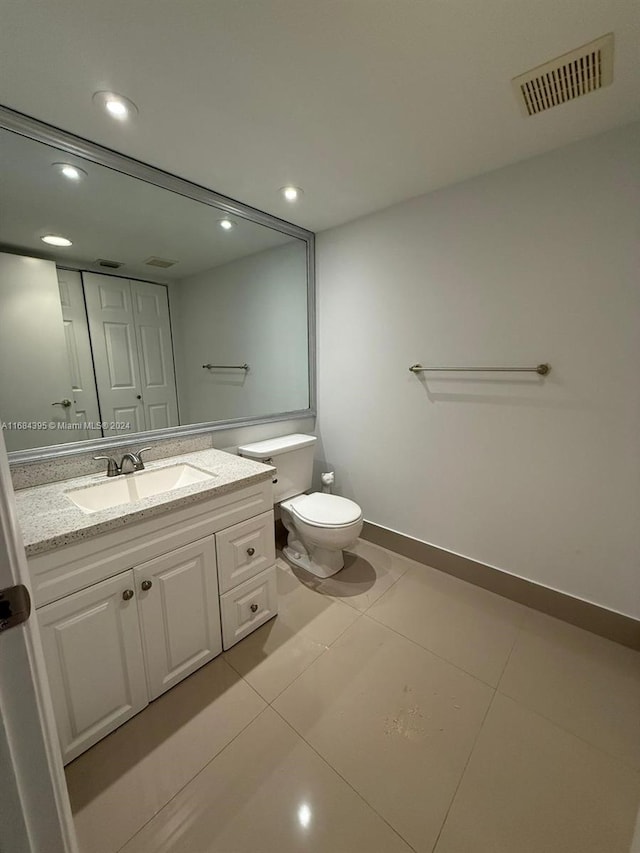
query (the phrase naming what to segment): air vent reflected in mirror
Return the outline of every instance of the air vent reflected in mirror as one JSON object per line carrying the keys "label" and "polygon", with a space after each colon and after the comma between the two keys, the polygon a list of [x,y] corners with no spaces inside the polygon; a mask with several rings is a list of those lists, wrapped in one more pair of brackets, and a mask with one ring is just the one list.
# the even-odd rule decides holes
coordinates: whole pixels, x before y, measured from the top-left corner
{"label": "air vent reflected in mirror", "polygon": [[165,269],[175,265],[177,261],[165,259],[157,257],[149,257],[144,263],[147,265],[151,266]]}

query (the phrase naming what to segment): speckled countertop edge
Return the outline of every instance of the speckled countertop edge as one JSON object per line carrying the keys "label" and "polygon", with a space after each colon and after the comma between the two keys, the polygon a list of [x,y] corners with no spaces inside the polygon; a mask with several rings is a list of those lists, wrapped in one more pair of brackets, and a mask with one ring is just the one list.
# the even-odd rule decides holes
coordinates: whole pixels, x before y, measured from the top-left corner
{"label": "speckled countertop edge", "polygon": [[139,520],[153,517],[263,481],[270,480],[274,469],[261,463],[218,450],[208,449],[147,463],[144,470],[153,471],[183,463],[188,464],[214,475],[214,479],[189,485],[130,503],[91,513],[83,511],[72,503],[65,493],[75,489],[107,482],[106,474],[102,473],[56,482],[17,491],[15,495],[18,517],[27,556],[38,554],[112,530],[117,529]]}

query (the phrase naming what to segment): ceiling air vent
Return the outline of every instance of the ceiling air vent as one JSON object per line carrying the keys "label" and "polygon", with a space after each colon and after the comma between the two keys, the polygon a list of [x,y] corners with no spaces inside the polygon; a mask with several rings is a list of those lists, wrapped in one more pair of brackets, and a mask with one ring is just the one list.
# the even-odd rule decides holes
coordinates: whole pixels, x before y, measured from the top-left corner
{"label": "ceiling air vent", "polygon": [[608,85],[613,81],[613,33],[609,33],[583,46],[535,68],[515,78],[512,82],[524,115],[529,116],[539,113]]}
{"label": "ceiling air vent", "polygon": [[117,269],[124,265],[123,263],[105,259],[97,259],[96,263],[100,266],[111,269]]}
{"label": "ceiling air vent", "polygon": [[157,257],[149,257],[144,263],[150,266],[157,267],[165,269],[171,267],[177,263],[177,261],[165,259]]}

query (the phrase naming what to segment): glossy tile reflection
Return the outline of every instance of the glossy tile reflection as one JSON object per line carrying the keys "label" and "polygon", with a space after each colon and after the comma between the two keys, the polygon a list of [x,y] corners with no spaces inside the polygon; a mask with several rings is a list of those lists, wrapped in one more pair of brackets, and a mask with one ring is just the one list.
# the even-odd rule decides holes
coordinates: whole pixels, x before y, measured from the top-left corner
{"label": "glossy tile reflection", "polygon": [[264,701],[219,657],[182,682],[178,688],[167,692],[143,711],[67,766],[66,776],[82,853],[114,853],[185,785],[265,707]]}
{"label": "glossy tile reflection", "polygon": [[640,655],[362,541],[348,554],[344,571],[322,582],[278,560],[280,615],[172,690],[66,768],[83,853],[284,853],[302,851],[341,853],[628,853],[640,796],[639,753]]}
{"label": "glossy tile reflection", "polygon": [[371,851],[378,853],[410,853],[410,848],[272,709],[267,709],[182,792],[123,849],[123,853],[157,853],[166,851],[190,853],[256,853],[287,853],[297,851],[356,853]]}
{"label": "glossy tile reflection", "polygon": [[273,704],[275,709],[418,851],[431,851],[493,695],[491,688],[365,616],[361,618]]}

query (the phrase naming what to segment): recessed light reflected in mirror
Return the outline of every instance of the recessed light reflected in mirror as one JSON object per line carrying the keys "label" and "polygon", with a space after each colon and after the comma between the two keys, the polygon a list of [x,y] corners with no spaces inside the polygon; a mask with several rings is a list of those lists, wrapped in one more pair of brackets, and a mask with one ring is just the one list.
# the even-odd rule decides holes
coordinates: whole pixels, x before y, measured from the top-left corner
{"label": "recessed light reflected in mirror", "polygon": [[72,241],[65,237],[57,235],[45,235],[41,237],[41,240],[47,244],[52,245],[58,247],[68,247],[72,245]]}
{"label": "recessed light reflected in mirror", "polygon": [[227,218],[219,220],[218,224],[223,230],[228,231],[232,230],[235,226],[235,222]]}
{"label": "recessed light reflected in mirror", "polygon": [[311,822],[312,815],[312,811],[307,803],[303,803],[299,808],[297,814],[299,824],[303,828],[308,828]]}
{"label": "recessed light reflected in mirror", "polygon": [[66,163],[52,163],[53,168],[63,176],[73,182],[78,182],[87,176],[87,172],[84,170],[72,164]]}
{"label": "recessed light reflected in mirror", "polygon": [[282,187],[280,191],[285,199],[286,200],[291,203],[297,201],[303,193],[303,191],[301,188],[293,186],[286,186]]}
{"label": "recessed light reflected in mirror", "polygon": [[107,112],[107,114],[119,121],[124,121],[138,114],[138,108],[131,100],[122,95],[116,93],[105,91],[94,92],[93,99],[94,103]]}

